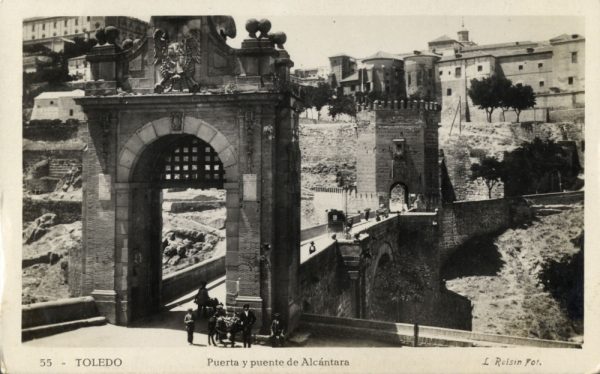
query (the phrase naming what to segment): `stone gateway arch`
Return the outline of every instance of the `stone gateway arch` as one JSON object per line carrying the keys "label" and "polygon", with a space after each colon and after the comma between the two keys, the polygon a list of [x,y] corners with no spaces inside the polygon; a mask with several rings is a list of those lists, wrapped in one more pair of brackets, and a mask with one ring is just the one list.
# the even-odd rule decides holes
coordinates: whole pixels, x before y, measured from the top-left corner
{"label": "stone gateway arch", "polygon": [[265,327],[273,312],[280,312],[292,329],[300,315],[297,277],[299,262],[300,225],[300,156],[294,98],[289,91],[289,69],[293,64],[284,48],[285,33],[271,33],[269,20],[249,20],[245,26],[249,34],[239,50],[228,47],[226,39],[237,34],[232,17],[215,16],[174,17],[152,17],[147,36],[141,40],[120,40],[114,29],[99,30],[96,35],[98,43],[87,58],[90,63],[93,79],[86,83],[86,96],[77,100],[87,115],[82,129],[87,142],[83,163],[83,249],[73,255],[69,267],[69,282],[72,295],[93,295],[102,314],[112,323],[123,325],[158,311],[166,302],[161,297],[161,190],[169,187],[220,188],[226,189],[226,308],[237,311],[246,302],[258,313],[258,323]]}

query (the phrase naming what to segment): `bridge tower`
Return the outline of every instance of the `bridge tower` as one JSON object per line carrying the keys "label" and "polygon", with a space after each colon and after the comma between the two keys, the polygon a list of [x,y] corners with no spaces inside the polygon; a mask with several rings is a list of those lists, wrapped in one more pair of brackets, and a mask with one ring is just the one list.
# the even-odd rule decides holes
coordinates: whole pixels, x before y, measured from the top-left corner
{"label": "bridge tower", "polygon": [[359,106],[357,126],[358,139],[357,160],[357,188],[359,193],[373,193],[378,195],[379,203],[389,207],[391,191],[398,186],[402,187],[404,195],[403,199],[407,207],[431,212],[440,205],[440,174],[438,144],[438,124],[440,120],[440,108],[437,103],[420,101],[394,101],[383,105],[377,102]]}

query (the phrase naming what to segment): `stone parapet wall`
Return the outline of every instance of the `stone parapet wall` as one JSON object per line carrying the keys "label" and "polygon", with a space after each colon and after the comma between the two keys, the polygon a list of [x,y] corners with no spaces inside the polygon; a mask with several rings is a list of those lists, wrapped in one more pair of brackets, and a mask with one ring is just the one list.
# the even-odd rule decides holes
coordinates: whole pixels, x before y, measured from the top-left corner
{"label": "stone parapet wall", "polygon": [[316,254],[301,265],[299,269],[298,279],[300,294],[300,299],[302,303],[303,313],[311,313],[337,316],[350,317],[352,313],[352,290],[350,280],[342,258],[334,243],[330,248],[323,250]]}
{"label": "stone parapet wall", "polygon": [[[481,333],[461,330],[420,325],[418,346],[510,346],[514,345],[550,348],[581,348],[581,344],[549,340],[526,338],[514,336]],[[401,345],[412,345],[414,341],[414,325],[408,324],[350,318],[343,318],[311,314],[304,314],[302,318],[302,326],[310,330],[315,329],[316,334],[322,329],[328,329],[324,332],[344,335],[349,333],[356,337],[356,333],[366,334],[373,338],[378,338],[384,341]]]}
{"label": "stone parapet wall", "polygon": [[54,301],[30,304],[22,306],[22,328],[27,328],[84,319],[99,316],[98,311],[96,307],[94,298],[90,296],[85,297],[71,298]]}
{"label": "stone parapet wall", "polygon": [[[188,293],[199,288],[201,282],[204,281],[208,283],[216,279],[225,275],[225,256],[220,256],[202,262],[180,271],[175,272],[167,276],[162,280],[161,299],[161,303],[167,304]],[[219,301],[224,302],[224,300]]]}

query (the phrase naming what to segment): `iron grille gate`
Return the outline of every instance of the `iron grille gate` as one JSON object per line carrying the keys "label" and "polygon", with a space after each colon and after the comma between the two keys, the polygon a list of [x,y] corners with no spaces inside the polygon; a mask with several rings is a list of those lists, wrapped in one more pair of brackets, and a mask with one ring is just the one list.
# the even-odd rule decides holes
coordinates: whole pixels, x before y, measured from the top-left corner
{"label": "iron grille gate", "polygon": [[161,183],[165,187],[176,187],[180,185],[184,185],[188,187],[195,186],[206,188],[223,188],[224,180],[224,171],[223,166],[217,154],[209,144],[195,137],[187,137],[179,140],[165,150],[159,158],[157,168],[161,172],[156,174],[156,181]]}

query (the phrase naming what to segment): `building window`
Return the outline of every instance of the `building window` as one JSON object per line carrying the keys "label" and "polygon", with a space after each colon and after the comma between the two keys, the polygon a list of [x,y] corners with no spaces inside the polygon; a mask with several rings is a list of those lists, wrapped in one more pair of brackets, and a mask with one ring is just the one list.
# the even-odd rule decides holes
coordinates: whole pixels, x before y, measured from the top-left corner
{"label": "building window", "polygon": [[67,31],[64,31],[64,35],[67,35]]}
{"label": "building window", "polygon": [[50,101],[50,105],[53,105],[55,103],[52,101]]}
{"label": "building window", "polygon": [[460,67],[456,67],[455,70],[455,77],[460,77],[461,75],[461,69]]}
{"label": "building window", "polygon": [[411,83],[411,73],[408,73],[407,76],[408,84],[410,87]]}
{"label": "building window", "polygon": [[439,76],[442,76],[443,72],[444,71],[439,71]]}
{"label": "building window", "polygon": [[57,35],[55,31],[53,34],[53,36],[56,36]]}
{"label": "building window", "polygon": [[35,24],[31,26],[31,31],[35,31]]}
{"label": "building window", "polygon": [[523,65],[518,65],[518,70],[523,70]]}
{"label": "building window", "polygon": [[417,74],[417,85],[421,85],[422,83],[422,77],[423,75],[421,71],[418,71]]}
{"label": "building window", "polygon": [[451,96],[452,94],[452,89],[448,88],[446,92],[447,92],[447,96]]}
{"label": "building window", "polygon": [[45,30],[45,24],[42,24],[42,30]]}
{"label": "building window", "polygon": [[34,40],[35,39],[35,35],[32,35],[31,39]]}
{"label": "building window", "polygon": [[57,24],[56,20],[54,23],[53,21],[53,28],[56,28]]}
{"label": "building window", "polygon": [[428,69],[428,75],[430,79],[433,77],[433,69]]}
{"label": "building window", "polygon": [[78,25],[78,18],[75,18],[75,25]]}
{"label": "building window", "polygon": [[87,31],[86,28],[84,28],[81,30],[85,33]]}
{"label": "building window", "polygon": [[573,84],[573,77],[568,77],[568,84],[571,85]]}
{"label": "building window", "polygon": [[449,69],[448,74],[449,75],[451,75],[451,71]]}
{"label": "building window", "polygon": [[539,87],[544,87],[544,81],[539,81]]}
{"label": "building window", "polygon": [[90,20],[90,16],[86,16],[88,17],[86,18],[89,23]]}
{"label": "building window", "polygon": [[67,26],[68,24],[68,20],[65,19],[64,22],[64,26]]}
{"label": "building window", "polygon": [[73,109],[70,109],[69,112],[69,116],[73,116]]}
{"label": "building window", "polygon": [[76,34],[80,31],[78,29],[75,29],[75,34]]}
{"label": "building window", "polygon": [[351,85],[350,88],[350,89],[353,93],[356,89],[356,86],[355,85]]}
{"label": "building window", "polygon": [[477,71],[480,72],[484,69],[483,68],[482,65],[478,65],[477,67]]}
{"label": "building window", "polygon": [[543,63],[538,63],[538,68],[542,68],[543,67]]}
{"label": "building window", "polygon": [[573,63],[577,63],[578,61],[577,52],[571,52],[571,62]]}
{"label": "building window", "polygon": [[42,38],[45,38],[45,34],[42,34]]}

